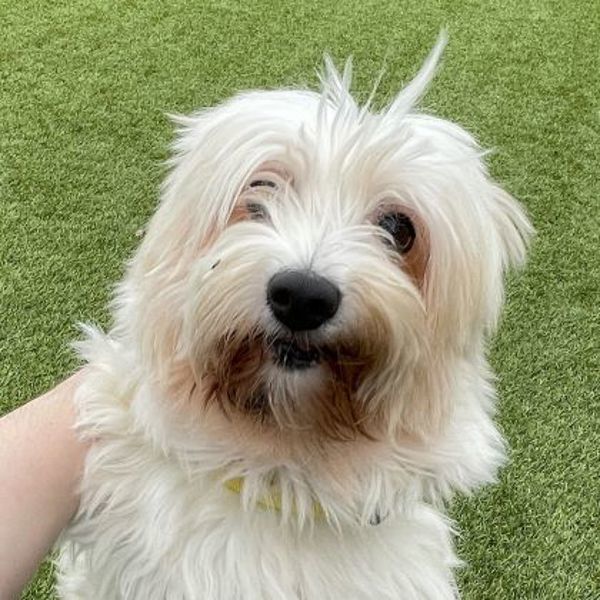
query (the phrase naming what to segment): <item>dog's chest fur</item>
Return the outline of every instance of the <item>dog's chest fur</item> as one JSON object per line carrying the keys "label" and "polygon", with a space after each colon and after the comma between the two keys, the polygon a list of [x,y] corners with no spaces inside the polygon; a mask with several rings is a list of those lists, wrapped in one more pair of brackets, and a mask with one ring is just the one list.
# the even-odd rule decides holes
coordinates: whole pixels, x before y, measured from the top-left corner
{"label": "dog's chest fur", "polygon": [[[326,524],[316,523],[313,530],[297,535],[279,524],[277,513],[261,511],[248,514],[241,510],[239,497],[204,480],[190,487],[182,475],[166,461],[149,457],[136,480],[128,474],[97,480],[98,489],[103,486],[115,503],[112,509],[99,507],[91,518],[79,520],[67,535],[60,557],[60,593],[64,599],[187,599],[242,600],[345,599],[454,598],[451,568],[455,563],[450,543],[449,528],[441,515],[422,504],[415,506],[410,516],[387,519],[378,526],[335,532]],[[114,465],[120,460],[107,455],[106,459]],[[73,551],[82,551],[75,558]]]}
{"label": "dog's chest fur", "polygon": [[[148,475],[133,483],[130,477],[112,477],[109,484],[121,505],[103,516],[100,508],[96,517],[76,523],[61,551],[59,589],[64,599],[185,599],[244,600],[345,599],[454,598],[451,568],[455,563],[450,544],[448,527],[441,515],[424,505],[416,506],[410,518],[396,518],[365,529],[335,533],[326,525],[320,524],[298,536],[278,524],[276,515],[266,512],[246,514],[240,510],[239,498],[202,482],[182,494],[186,482],[169,465],[150,460],[144,468],[159,476],[159,481]],[[76,559],[71,553],[83,549]]]}
{"label": "dog's chest fur", "polygon": [[414,504],[408,514],[386,518],[381,524],[362,527],[343,526],[337,531],[321,519],[299,532],[292,524],[283,525],[277,510],[243,511],[241,498],[208,474],[192,477],[175,459],[141,438],[128,405],[119,401],[120,392],[104,378],[102,384],[92,383],[79,397],[83,422],[93,423],[95,441],[88,456],[83,484],[82,512],[64,535],[59,560],[59,595],[66,600],[83,599],[142,599],[271,600],[439,598],[455,597],[451,568],[455,565],[448,524],[440,513],[420,502]]}
{"label": "dog's chest fur", "polygon": [[[243,510],[241,496],[226,488],[210,470],[199,475],[189,471],[171,455],[146,438],[121,388],[128,367],[123,360],[118,368],[114,362],[112,376],[104,372],[91,377],[79,396],[81,428],[94,442],[87,459],[80,515],[64,534],[59,561],[59,593],[63,599],[142,599],[271,600],[450,598],[456,597],[452,569],[457,563],[452,548],[449,523],[443,515],[416,496],[409,504],[377,525],[354,526],[342,525],[338,531],[321,519],[299,531],[292,523],[282,524],[279,512],[272,510]],[[439,463],[439,484],[458,485],[462,482],[467,487],[491,477],[500,456],[499,439],[485,411],[476,412],[473,407],[478,400],[465,395],[467,425],[458,412],[445,442],[421,458],[435,470],[434,457],[444,457],[445,463]],[[200,461],[212,461],[208,448]],[[443,445],[454,448],[454,456]],[[456,464],[456,451],[462,455]],[[470,437],[460,434],[471,430]]]}

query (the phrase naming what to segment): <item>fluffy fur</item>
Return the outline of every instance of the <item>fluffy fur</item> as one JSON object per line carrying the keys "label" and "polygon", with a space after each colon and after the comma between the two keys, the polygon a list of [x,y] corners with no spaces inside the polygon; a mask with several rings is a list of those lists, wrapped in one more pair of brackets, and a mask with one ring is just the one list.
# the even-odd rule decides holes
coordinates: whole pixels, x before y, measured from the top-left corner
{"label": "fluffy fur", "polygon": [[[522,264],[531,228],[519,205],[490,179],[475,140],[457,125],[414,110],[433,75],[445,42],[442,37],[416,77],[381,113],[357,104],[350,94],[350,66],[340,75],[327,60],[320,91],[259,91],[240,94],[220,106],[177,119],[179,132],[159,207],[115,297],[113,329],[106,335],[90,327],[79,349],[88,363],[88,376],[77,395],[80,432],[92,443],[82,480],[80,511],[62,538],[58,591],[63,599],[347,600],[429,598],[438,600],[458,596],[452,570],[457,564],[442,503],[456,491],[466,492],[493,480],[504,455],[503,440],[492,422],[495,391],[484,354],[486,339],[495,327],[503,300],[503,277],[508,266]],[[290,370],[274,363],[271,340],[292,335],[273,318],[264,296],[271,275],[291,268],[310,269],[337,283],[343,298],[335,318],[315,331],[292,336],[298,346],[317,348],[322,360],[307,370]],[[413,249],[399,255],[377,218],[391,207],[411,217],[417,235]],[[240,495],[225,483],[238,477],[244,482]],[[264,501],[276,493],[278,509],[265,508]]]}

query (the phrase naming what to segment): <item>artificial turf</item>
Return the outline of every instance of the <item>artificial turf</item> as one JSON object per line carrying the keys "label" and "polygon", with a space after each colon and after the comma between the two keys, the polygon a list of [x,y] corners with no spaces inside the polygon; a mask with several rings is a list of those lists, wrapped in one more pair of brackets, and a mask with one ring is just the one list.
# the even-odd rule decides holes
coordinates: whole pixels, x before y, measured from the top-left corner
{"label": "artificial turf", "polygon": [[[107,325],[106,302],[127,258],[138,241],[136,234],[154,207],[172,129],[162,113],[184,112],[217,102],[239,89],[316,83],[315,71],[325,49],[340,61],[352,53],[356,67],[355,89],[363,99],[385,63],[378,99],[383,105],[415,70],[443,25],[451,36],[441,72],[425,102],[426,108],[468,126],[486,147],[497,149],[490,159],[493,174],[526,205],[538,232],[527,270],[509,281],[508,301],[501,329],[491,348],[491,360],[499,375],[501,425],[512,448],[510,464],[503,470],[499,484],[468,499],[459,499],[450,507],[460,532],[459,551],[467,566],[460,571],[460,588],[467,599],[600,599],[600,401],[599,397],[600,311],[600,3],[575,0],[477,2],[470,0],[381,2],[324,0],[235,2],[230,0],[150,2],[81,0],[65,2],[0,0],[0,412],[8,411],[55,383],[78,364],[67,345],[77,334],[73,323],[89,319]],[[23,598],[53,599],[51,568],[46,564]]]}

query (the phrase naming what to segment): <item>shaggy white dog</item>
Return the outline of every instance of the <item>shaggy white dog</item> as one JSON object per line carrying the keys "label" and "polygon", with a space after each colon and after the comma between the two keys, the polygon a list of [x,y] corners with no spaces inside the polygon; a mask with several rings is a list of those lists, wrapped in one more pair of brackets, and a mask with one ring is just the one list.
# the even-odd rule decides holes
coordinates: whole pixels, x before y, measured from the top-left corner
{"label": "shaggy white dog", "polygon": [[413,109],[432,77],[444,44],[443,35],[415,79],[381,113],[357,104],[350,95],[350,66],[340,75],[327,60],[320,93],[293,90],[246,92],[215,108],[177,119],[180,129],[160,205],[116,295],[113,329],[106,335],[90,328],[80,350],[89,364],[89,375],[77,396],[80,432],[92,442],[81,486],[81,510],[62,538],[58,590],[64,599],[349,600],[429,598],[438,600],[457,596],[450,525],[441,508],[446,498],[493,480],[504,456],[503,441],[493,423],[494,389],[485,357],[486,338],[494,330],[503,301],[503,275],[508,267],[523,262],[531,227],[518,204],[489,178],[478,145],[461,127]]}

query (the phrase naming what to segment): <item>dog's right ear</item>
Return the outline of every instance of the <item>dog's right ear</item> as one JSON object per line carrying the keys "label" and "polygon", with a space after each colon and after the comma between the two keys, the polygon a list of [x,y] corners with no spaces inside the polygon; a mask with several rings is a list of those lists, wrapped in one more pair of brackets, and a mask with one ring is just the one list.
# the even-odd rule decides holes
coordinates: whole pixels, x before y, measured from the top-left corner
{"label": "dog's right ear", "polygon": [[168,164],[170,171],[162,185],[160,202],[146,229],[143,239],[128,267],[126,278],[117,291],[113,304],[116,320],[137,342],[143,360],[165,381],[175,372],[173,365],[179,358],[183,316],[180,310],[184,303],[185,285],[191,267],[203,253],[214,228],[201,204],[205,199],[204,187],[210,177],[210,169],[203,146],[205,132],[210,130],[212,109],[189,117],[172,117],[178,129]]}

